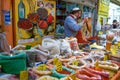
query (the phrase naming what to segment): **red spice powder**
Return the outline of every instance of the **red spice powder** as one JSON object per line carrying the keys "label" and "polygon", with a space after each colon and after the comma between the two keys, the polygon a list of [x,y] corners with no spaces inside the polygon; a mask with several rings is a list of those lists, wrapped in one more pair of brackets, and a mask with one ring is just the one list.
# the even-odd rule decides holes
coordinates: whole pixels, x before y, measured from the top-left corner
{"label": "red spice powder", "polygon": [[97,36],[93,36],[91,37],[90,37],[86,40],[97,40],[101,39]]}
{"label": "red spice powder", "polygon": [[58,73],[63,74],[68,74],[68,75],[72,73],[66,70],[63,70],[58,72],[57,70]]}
{"label": "red spice powder", "polygon": [[81,43],[88,44],[89,42],[84,40],[83,37],[81,30],[80,32],[79,30],[76,36],[78,44],[79,43]]}

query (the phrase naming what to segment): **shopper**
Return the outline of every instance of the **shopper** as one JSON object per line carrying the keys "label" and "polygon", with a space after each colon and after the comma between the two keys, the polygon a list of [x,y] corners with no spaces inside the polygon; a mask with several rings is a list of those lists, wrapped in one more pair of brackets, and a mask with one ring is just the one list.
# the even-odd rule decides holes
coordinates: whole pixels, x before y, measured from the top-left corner
{"label": "shopper", "polygon": [[65,37],[75,37],[77,33],[81,28],[83,24],[86,20],[85,18],[81,23],[77,23],[77,19],[81,17],[82,12],[79,8],[75,7],[77,8],[73,8],[70,15],[66,17],[64,24],[65,32]]}
{"label": "shopper", "polygon": [[118,24],[117,20],[113,20],[112,28],[114,29],[118,29],[119,28],[119,24]]}

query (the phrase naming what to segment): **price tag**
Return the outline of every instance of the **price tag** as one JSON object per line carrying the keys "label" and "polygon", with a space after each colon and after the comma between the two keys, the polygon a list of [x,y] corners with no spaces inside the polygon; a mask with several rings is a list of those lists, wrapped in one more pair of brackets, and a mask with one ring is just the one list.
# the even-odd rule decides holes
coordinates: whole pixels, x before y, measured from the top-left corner
{"label": "price tag", "polygon": [[102,35],[104,33],[101,31],[99,31],[99,35]]}
{"label": "price tag", "polygon": [[96,70],[99,69],[99,64],[97,60],[95,63],[95,68]]}
{"label": "price tag", "polygon": [[104,61],[108,60],[108,56],[106,55],[104,55]]}
{"label": "price tag", "polygon": [[120,50],[120,41],[118,41],[118,47]]}
{"label": "price tag", "polygon": [[55,66],[58,61],[58,58],[54,58],[53,61],[53,63]]}
{"label": "price tag", "polygon": [[43,79],[39,79],[42,80],[47,80],[47,78],[41,78]]}
{"label": "price tag", "polygon": [[46,64],[42,64],[40,65],[39,65],[37,69],[43,71],[47,70],[46,69]]}
{"label": "price tag", "polygon": [[[70,74],[70,80],[76,80],[76,74],[72,74],[71,76]],[[69,76],[68,75],[68,77],[69,77]]]}
{"label": "price tag", "polygon": [[21,71],[20,74],[20,80],[28,80],[28,71]]}
{"label": "price tag", "polygon": [[56,70],[59,71],[57,72],[62,71],[62,62],[58,61],[56,64]]}
{"label": "price tag", "polygon": [[74,65],[78,66],[78,60],[73,60],[72,63],[72,65]]}

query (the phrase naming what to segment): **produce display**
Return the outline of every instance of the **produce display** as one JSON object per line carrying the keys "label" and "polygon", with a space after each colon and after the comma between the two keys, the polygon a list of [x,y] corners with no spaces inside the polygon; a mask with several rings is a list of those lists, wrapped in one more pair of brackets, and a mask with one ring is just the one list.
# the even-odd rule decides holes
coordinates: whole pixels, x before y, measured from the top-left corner
{"label": "produce display", "polygon": [[60,80],[54,77],[48,76],[47,76],[43,76],[38,79],[36,80]]}
{"label": "produce display", "polygon": [[57,71],[55,67],[52,71],[52,76],[59,78],[62,78],[67,76],[71,74],[74,74],[74,70],[68,68],[63,66],[61,71]]}
{"label": "produce display", "polygon": [[47,65],[46,69],[44,69],[45,67],[43,69],[43,66],[37,66],[39,67],[35,67],[33,68],[33,72],[34,72],[39,75],[51,75],[52,73],[48,66]]}
{"label": "produce display", "polygon": [[[31,74],[33,78],[34,75],[35,80],[119,80],[120,78],[119,76],[120,72],[119,70],[120,66],[119,58],[116,59],[118,60],[111,59],[114,57],[107,56],[108,51],[105,50],[100,48],[101,49],[96,49],[88,51],[80,51],[80,49],[78,49],[78,43],[76,43],[76,39],[68,38],[68,40],[64,39],[62,40],[58,40],[46,38],[44,38],[42,42],[42,45],[37,45],[33,47],[30,47],[30,49],[26,48],[26,46],[20,45],[17,46],[12,49],[13,52],[25,52],[27,55],[27,59],[29,63],[34,64],[31,69],[32,72],[29,71],[29,74]],[[68,53],[62,52],[64,51],[63,47],[70,50],[66,51],[70,53]],[[66,44],[65,40],[69,42],[68,43],[67,45],[63,45],[63,40]],[[76,50],[77,50],[77,52],[73,51]],[[70,47],[71,49],[71,50],[69,49]],[[36,54],[35,55],[35,56],[32,55]],[[62,47],[61,45],[62,42]],[[74,43],[74,47],[73,45]],[[65,55],[66,54],[68,55]]]}
{"label": "produce display", "polygon": [[117,70],[118,72],[119,66],[113,63],[104,61],[99,61],[99,67],[102,67],[100,68],[111,70],[116,72]]}
{"label": "produce display", "polygon": [[68,63],[67,67],[72,69],[75,70],[80,69],[86,66],[86,63],[82,60],[75,60],[68,62]]}

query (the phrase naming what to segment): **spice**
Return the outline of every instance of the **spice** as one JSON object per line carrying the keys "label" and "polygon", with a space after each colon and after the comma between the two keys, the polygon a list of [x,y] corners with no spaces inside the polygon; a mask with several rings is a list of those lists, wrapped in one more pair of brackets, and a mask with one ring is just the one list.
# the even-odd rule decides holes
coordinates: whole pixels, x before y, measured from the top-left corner
{"label": "spice", "polygon": [[68,74],[68,75],[72,73],[66,70],[61,70],[63,71],[58,71],[58,73],[63,74]]}
{"label": "spice", "polygon": [[80,43],[86,43],[86,44],[90,42],[84,40],[83,38],[84,38],[81,31],[78,31],[77,36],[76,34],[77,42]]}
{"label": "spice", "polygon": [[90,37],[86,40],[98,40],[101,39],[97,36],[92,37],[94,36]]}

